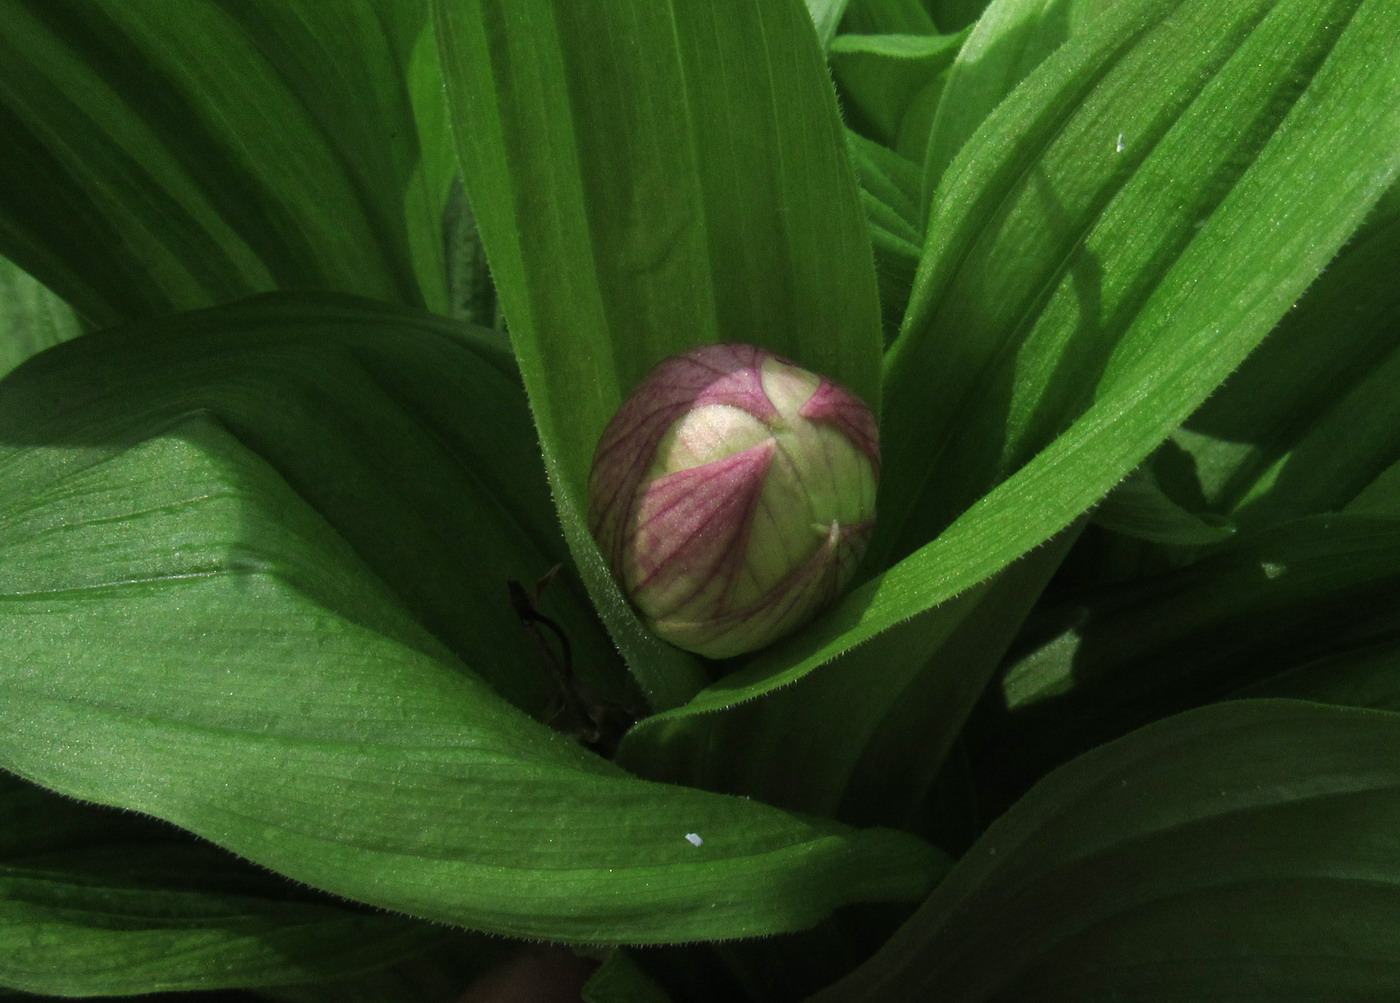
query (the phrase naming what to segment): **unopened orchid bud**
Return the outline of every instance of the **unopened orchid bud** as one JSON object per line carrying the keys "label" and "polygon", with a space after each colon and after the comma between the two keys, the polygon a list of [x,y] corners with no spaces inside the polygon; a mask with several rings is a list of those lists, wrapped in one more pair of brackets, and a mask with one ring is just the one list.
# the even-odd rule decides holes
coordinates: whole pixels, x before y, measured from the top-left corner
{"label": "unopened orchid bud", "polygon": [[866,548],[874,523],[879,456],[877,423],[867,405],[844,388],[753,345],[707,345],[658,363],[606,427],[596,450],[590,482],[590,525],[605,557],[636,609],[659,636],[682,648],[716,659],[760,649],[805,622],[843,590]]}

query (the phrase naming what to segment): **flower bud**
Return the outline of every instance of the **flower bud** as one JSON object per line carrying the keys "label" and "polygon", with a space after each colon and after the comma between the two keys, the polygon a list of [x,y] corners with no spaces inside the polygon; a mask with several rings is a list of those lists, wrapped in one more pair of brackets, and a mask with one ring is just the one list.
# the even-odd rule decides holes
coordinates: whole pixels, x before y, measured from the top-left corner
{"label": "flower bud", "polygon": [[613,417],[597,446],[589,486],[591,527],[607,561],[637,610],[659,636],[680,647],[715,659],[756,650],[795,629],[841,592],[864,552],[874,523],[879,454],[877,425],[869,408],[850,392],[765,350],[746,344],[707,345],[658,363]]}

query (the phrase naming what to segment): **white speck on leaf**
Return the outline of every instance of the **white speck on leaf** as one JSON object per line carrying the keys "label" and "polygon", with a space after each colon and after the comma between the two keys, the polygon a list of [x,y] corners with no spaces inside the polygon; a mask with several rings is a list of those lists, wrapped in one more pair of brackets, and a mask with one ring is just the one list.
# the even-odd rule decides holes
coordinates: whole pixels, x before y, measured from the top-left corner
{"label": "white speck on leaf", "polygon": [[1125,144],[1124,140],[1125,134],[1120,132],[1117,137],[1116,146],[1115,148],[1117,153],[1122,153],[1125,149]]}
{"label": "white speck on leaf", "polygon": [[698,847],[703,844],[703,839],[696,833],[689,833],[684,836],[685,840],[694,846]]}

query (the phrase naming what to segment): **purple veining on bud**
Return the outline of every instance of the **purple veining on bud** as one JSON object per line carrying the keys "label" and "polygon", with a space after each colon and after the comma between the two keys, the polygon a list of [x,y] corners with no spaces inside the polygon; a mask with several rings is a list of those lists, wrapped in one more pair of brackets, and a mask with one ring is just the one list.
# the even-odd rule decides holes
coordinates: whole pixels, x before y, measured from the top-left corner
{"label": "purple veining on bud", "polygon": [[716,659],[757,650],[799,626],[840,593],[863,555],[874,524],[879,457],[877,422],[864,402],[836,384],[753,345],[707,345],[658,363],[614,417],[597,445],[589,487],[591,527],[607,561],[637,609],[658,635],[678,646]]}

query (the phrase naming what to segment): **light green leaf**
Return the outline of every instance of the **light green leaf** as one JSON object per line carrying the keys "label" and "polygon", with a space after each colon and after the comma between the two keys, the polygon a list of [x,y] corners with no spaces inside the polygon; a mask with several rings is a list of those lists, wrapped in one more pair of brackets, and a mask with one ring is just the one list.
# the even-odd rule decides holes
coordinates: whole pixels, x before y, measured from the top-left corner
{"label": "light green leaf", "polygon": [[[1253,350],[1319,272],[1400,170],[1400,62],[1378,58],[1400,27],[1400,8],[1373,0],[1218,5],[1204,0],[1128,1],[1044,63],[977,133],[944,180],[909,318],[888,362],[880,525],[868,566],[912,550],[913,554],[854,590],[822,619],[699,693],[683,713],[714,711],[765,693],[977,584],[1068,525],[1129,473]],[[1133,136],[1121,155],[1114,150],[1118,131]],[[670,715],[659,715],[639,727],[661,727]],[[1200,80],[1200,90],[1183,90],[1181,79]]]}
{"label": "light green leaf", "polygon": [[949,164],[990,113],[1034,69],[1069,38],[1082,32],[1091,20],[1110,6],[1114,0],[998,0],[989,4],[966,39],[950,69],[931,124],[924,160],[922,213],[928,211],[935,190]]}
{"label": "light green leaf", "polygon": [[992,826],[912,918],[864,967],[811,1002],[1073,1000],[1080,1003],[1120,1000],[1186,1001],[1245,999],[1296,1001],[1386,998],[1400,979],[1400,964],[1392,947],[1400,933],[1400,860],[1395,852],[1400,806],[1400,716],[1286,701],[1242,701],[1205,708],[1151,725],[1053,772]]}
{"label": "light green leaf", "polygon": [[838,27],[846,11],[849,0],[806,0],[806,4],[818,36],[819,41],[823,49],[827,48],[837,32]]}
{"label": "light green leaf", "polygon": [[[395,594],[394,608],[405,608],[452,651],[471,656],[473,669],[518,706],[540,716],[559,689],[526,629],[516,627],[506,584],[513,578],[528,585],[568,558],[553,519],[521,389],[509,357],[475,329],[425,315],[340,297],[271,296],[189,319],[128,327],[97,342],[86,336],[15,371],[0,402],[8,430],[5,490],[18,500],[58,477],[97,476],[105,460],[179,422],[204,435],[205,412],[272,465]],[[545,612],[558,621],[574,644],[576,662],[588,683],[614,699],[631,700],[630,689],[583,594],[565,575],[542,598]],[[81,555],[61,547],[61,534],[50,539],[58,564],[39,568],[11,558],[10,581],[68,570],[84,576],[101,575],[107,566],[104,549]],[[335,581],[320,576],[308,585],[334,604],[339,593]],[[193,575],[200,559],[193,550],[180,559]],[[200,338],[198,352],[186,347],[192,335]],[[27,451],[26,445],[69,447]]]}
{"label": "light green leaf", "polygon": [[[465,328],[402,311],[336,300],[279,297],[77,339],[43,354],[9,376],[0,392],[0,636],[0,766],[65,794],[162,817],[268,868],[332,893],[413,915],[508,935],[591,943],[682,941],[758,935],[806,927],[845,902],[921,896],[941,867],[938,853],[907,834],[804,819],[756,802],[639,780],[522,714],[493,685],[520,704],[558,683],[510,621],[503,583],[551,553],[541,474],[512,440],[529,426],[505,416],[522,402],[509,370]],[[585,621],[569,615],[570,589],[560,584],[558,620],[568,625],[579,670],[608,681]]]}
{"label": "light green leaf", "polygon": [[46,288],[9,261],[0,257],[0,377],[31,356],[48,347],[81,334],[80,323],[70,307]]}
{"label": "light green leaf", "polygon": [[694,660],[661,645],[640,626],[606,571],[585,524],[587,477],[598,436],[618,405],[656,361],[700,343],[730,340],[764,345],[844,384],[878,408],[879,307],[869,239],[830,84],[807,11],[798,0],[740,0],[719,11],[707,5],[624,0],[599,6],[541,0],[442,0],[434,6],[454,125],[468,189],[526,383],[565,531],[593,598],[655,706],[674,706],[688,698],[706,679]]}
{"label": "light green leaf", "polygon": [[[294,288],[352,292],[396,302],[445,306],[438,224],[442,193],[428,192],[432,171],[419,171],[419,143],[407,80],[412,48],[426,21],[426,3],[414,0],[384,4],[356,0],[331,6],[310,0],[276,4],[154,2],[150,0],[4,0],[0,5],[0,133],[8,137],[0,181],[0,249],[96,324],[228,301],[255,291]],[[420,82],[418,109],[428,115]]]}

